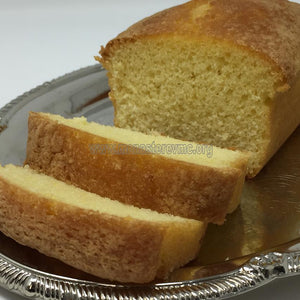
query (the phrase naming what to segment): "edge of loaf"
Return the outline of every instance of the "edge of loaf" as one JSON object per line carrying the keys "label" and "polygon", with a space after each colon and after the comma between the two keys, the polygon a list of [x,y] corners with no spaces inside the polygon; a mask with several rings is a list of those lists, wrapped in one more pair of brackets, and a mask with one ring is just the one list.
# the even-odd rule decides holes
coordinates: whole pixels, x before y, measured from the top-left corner
{"label": "edge of loaf", "polygon": [[[249,155],[241,152],[214,147],[213,157],[205,157],[206,153],[200,154],[163,155],[136,148],[134,145],[150,145],[154,140],[157,145],[165,144],[185,146],[187,142],[160,136],[149,135],[124,129],[87,122],[85,118],[64,119],[60,116],[42,113],[31,112],[28,121],[28,135],[26,164],[38,171],[75,185],[85,190],[129,204],[162,212],[200,220],[206,222],[214,222],[220,224],[224,222],[226,214],[233,211],[239,204]],[[91,151],[92,145],[105,146],[110,146],[109,150],[122,147],[134,151],[139,150],[138,154],[125,154],[108,151],[104,152]],[[198,145],[191,143],[194,148]]]}
{"label": "edge of loaf", "polygon": [[[300,5],[286,0],[193,0],[157,13],[134,24],[108,43],[100,52],[101,57],[95,57],[108,71],[109,84],[111,88],[110,96],[115,108],[115,126],[141,131],[147,133],[152,130],[180,139],[203,142],[226,148],[231,148],[248,151],[252,153],[247,174],[249,178],[256,176],[300,123]],[[210,108],[206,103],[212,103]]]}
{"label": "edge of loaf", "polygon": [[0,166],[0,230],[6,235],[24,245],[34,248],[44,254],[58,259],[74,267],[99,277],[122,282],[147,283],[157,278],[164,279],[173,269],[181,266],[194,259],[197,254],[206,229],[206,223],[158,213],[150,210],[138,208],[92,194],[42,174],[36,172],[27,167],[23,168],[10,165],[4,167]]}

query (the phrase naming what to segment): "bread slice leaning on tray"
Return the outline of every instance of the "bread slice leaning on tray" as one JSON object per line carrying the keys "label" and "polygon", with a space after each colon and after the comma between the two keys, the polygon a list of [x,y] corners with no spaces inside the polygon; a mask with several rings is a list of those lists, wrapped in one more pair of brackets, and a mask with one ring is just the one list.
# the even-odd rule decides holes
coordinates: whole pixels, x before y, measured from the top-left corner
{"label": "bread slice leaning on tray", "polygon": [[96,57],[108,71],[109,84],[111,88],[110,96],[115,108],[115,126],[149,133],[153,130],[175,138],[210,144],[226,148],[232,148],[249,151],[251,154],[247,177],[254,177],[263,167],[300,123],[300,5],[286,0],[193,0],[182,5],[170,8],[140,21],[130,27],[108,43],[100,52],[101,57]]}
{"label": "bread slice leaning on tray", "polygon": [[[26,164],[36,170],[96,194],[140,207],[147,208],[160,212],[220,224],[224,222],[227,213],[231,212],[238,206],[246,172],[248,157],[245,153],[182,141],[163,136],[151,135],[99,124],[87,121],[84,117],[71,119],[66,119],[57,115],[31,112],[28,121],[28,136]],[[172,147],[174,151],[168,154],[160,149],[164,145]],[[180,149],[192,149],[192,153],[178,154]],[[202,149],[199,154],[196,149]]]}
{"label": "bread slice leaning on tray", "polygon": [[23,168],[10,165],[0,168],[0,230],[6,235],[14,239],[19,243],[36,249],[44,254],[58,259],[74,267],[99,277],[122,282],[146,283],[158,278],[165,278],[174,269],[186,264],[197,255],[206,226],[203,222],[162,214],[146,209],[141,209],[90,193],[43,174],[39,174],[28,167]]}

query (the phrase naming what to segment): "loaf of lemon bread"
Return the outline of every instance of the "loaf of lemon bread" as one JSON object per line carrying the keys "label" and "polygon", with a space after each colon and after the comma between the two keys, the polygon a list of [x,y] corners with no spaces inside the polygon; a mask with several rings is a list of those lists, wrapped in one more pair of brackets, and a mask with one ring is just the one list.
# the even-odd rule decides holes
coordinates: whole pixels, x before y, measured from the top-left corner
{"label": "loaf of lemon bread", "polygon": [[57,115],[31,112],[29,117],[28,126],[28,135],[26,164],[38,171],[75,185],[90,192],[136,206],[174,215],[222,224],[227,213],[231,212],[238,206],[244,181],[248,158],[246,154],[236,151],[192,143],[161,136],[145,134],[115,127],[106,126],[90,122],[83,118],[66,119]]}
{"label": "loaf of lemon bread", "polygon": [[109,82],[111,89],[110,95],[115,108],[115,125],[121,127],[148,133],[152,130],[180,139],[206,143],[228,148],[235,148],[252,152],[247,176],[252,177],[258,173],[300,123],[300,5],[286,0],[193,0],[182,5],[162,11],[135,24],[111,41],[100,51],[101,57],[96,57],[108,71]]}
{"label": "loaf of lemon bread", "polygon": [[198,252],[201,240],[205,232],[206,225],[202,222],[155,212],[150,210],[138,208],[92,194],[43,174],[39,174],[27,167],[23,168],[10,165],[0,168],[0,231],[22,244],[36,249],[42,253],[60,260],[72,266],[102,278],[124,282],[146,283],[156,278],[165,278],[172,270],[185,264],[195,257]]}

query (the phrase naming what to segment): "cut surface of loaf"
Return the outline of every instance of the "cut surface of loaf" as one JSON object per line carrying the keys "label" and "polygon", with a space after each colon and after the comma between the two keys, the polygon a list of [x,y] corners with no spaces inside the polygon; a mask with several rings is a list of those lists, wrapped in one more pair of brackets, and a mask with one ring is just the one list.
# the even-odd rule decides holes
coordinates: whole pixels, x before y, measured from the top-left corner
{"label": "cut surface of loaf", "polygon": [[148,133],[152,130],[180,139],[202,142],[222,147],[246,150],[252,153],[248,171],[249,178],[255,176],[299,124],[300,116],[300,5],[286,0],[196,0],[158,13],[135,24],[107,44],[100,52],[101,57],[96,57],[108,71],[109,84],[111,88],[110,97],[114,103],[115,113],[115,125]]}
{"label": "cut surface of loaf", "polygon": [[173,216],[131,206],[92,194],[43,174],[39,174],[27,167],[23,168],[10,165],[0,168],[0,230],[6,235],[25,245],[36,249],[42,253],[60,260],[72,266],[102,278],[124,282],[146,283],[156,278],[165,278],[170,271],[187,263],[197,255],[200,245],[200,241],[205,233],[206,225],[202,222]]}
{"label": "cut surface of loaf", "polygon": [[[83,118],[66,119],[57,115],[31,112],[29,116],[28,129],[27,155],[25,164],[38,171],[75,185],[85,190],[143,208],[148,208],[161,212],[220,224],[224,222],[226,214],[233,211],[239,204],[241,191],[243,186],[248,159],[247,155],[238,151],[225,150],[207,145],[199,145],[161,136],[150,135],[114,127],[106,126],[90,122]],[[195,153],[178,154],[188,148]],[[169,155],[167,148],[173,148]],[[166,148],[163,153],[162,147]]]}

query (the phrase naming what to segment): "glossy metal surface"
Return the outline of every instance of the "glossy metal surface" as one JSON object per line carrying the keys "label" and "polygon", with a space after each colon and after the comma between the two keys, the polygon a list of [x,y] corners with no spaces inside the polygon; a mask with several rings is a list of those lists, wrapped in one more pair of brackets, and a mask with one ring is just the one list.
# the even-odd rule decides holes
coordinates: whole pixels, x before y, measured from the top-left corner
{"label": "glossy metal surface", "polygon": [[[44,256],[36,251],[20,245],[0,233],[0,285],[26,296],[37,298],[103,299],[131,297],[135,298],[142,297],[166,298],[171,295],[191,299],[211,297],[226,297],[249,290],[267,282],[280,275],[297,273],[300,267],[297,243],[300,236],[300,127],[295,132],[259,175],[255,179],[246,181],[240,208],[228,217],[226,223],[222,226],[210,225],[198,258],[186,267],[174,272],[167,283],[160,283],[139,287],[114,285],[74,269],[54,259]],[[105,124],[113,124],[113,108],[107,97],[108,87],[105,71],[99,66],[92,66],[64,76],[24,94],[0,110],[0,163],[22,164],[25,158],[26,148],[28,111],[41,111],[55,113],[70,117],[85,115],[90,120]],[[64,279],[56,275],[68,277],[74,279]]]}

